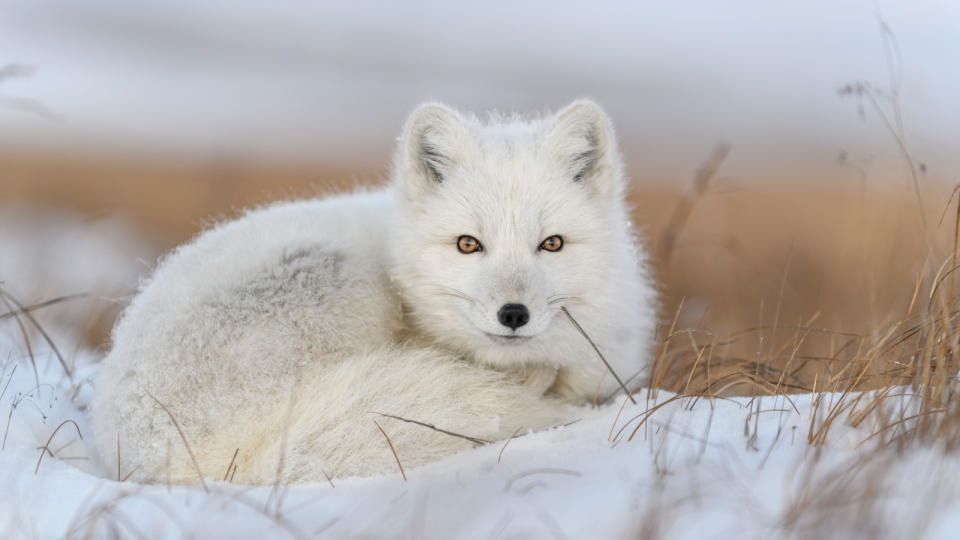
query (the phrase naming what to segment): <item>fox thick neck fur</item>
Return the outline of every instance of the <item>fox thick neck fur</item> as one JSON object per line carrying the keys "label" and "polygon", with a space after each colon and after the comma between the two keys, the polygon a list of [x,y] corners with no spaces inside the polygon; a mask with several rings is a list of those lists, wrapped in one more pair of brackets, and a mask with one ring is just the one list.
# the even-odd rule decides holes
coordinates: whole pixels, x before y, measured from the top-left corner
{"label": "fox thick neck fur", "polygon": [[[576,419],[579,405],[616,391],[617,383],[560,309],[574,316],[622,378],[637,381],[646,365],[656,319],[655,293],[623,201],[625,183],[612,129],[606,115],[592,102],[576,102],[556,115],[534,120],[492,118],[485,122],[438,104],[423,105],[410,116],[399,142],[390,184],[380,190],[274,205],[214,227],[164,258],[114,328],[112,349],[102,365],[93,412],[97,444],[107,470],[117,470],[117,442],[135,481],[188,483],[227,474],[242,483],[311,482],[334,476],[379,474],[396,470],[396,461],[375,421],[389,436],[404,466],[412,467],[470,447],[474,443],[376,413],[412,419],[483,440],[506,438],[519,428],[541,429]],[[498,321],[498,311],[506,304],[523,304],[530,317],[514,329]],[[456,246],[461,235],[476,238],[482,249],[464,254]],[[559,252],[540,248],[551,235],[563,238]]]}

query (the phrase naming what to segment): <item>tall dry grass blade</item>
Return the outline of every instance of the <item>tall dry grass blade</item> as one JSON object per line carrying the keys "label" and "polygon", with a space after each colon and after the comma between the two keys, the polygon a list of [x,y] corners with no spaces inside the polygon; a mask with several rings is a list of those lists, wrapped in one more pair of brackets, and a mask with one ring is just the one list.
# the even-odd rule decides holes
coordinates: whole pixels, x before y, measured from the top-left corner
{"label": "tall dry grass blade", "polygon": [[608,437],[608,442],[613,442],[613,432],[622,413],[628,400],[625,397],[614,419],[609,432]]}
{"label": "tall dry grass blade", "polygon": [[54,437],[61,428],[68,423],[70,423],[74,425],[78,435],[82,441],[82,436],[79,427],[75,421],[71,419],[66,419],[58,425],[56,429],[52,432],[45,445],[41,448],[41,452],[35,470],[35,475],[37,475],[44,455],[48,452],[52,453],[50,450],[49,446]]}
{"label": "tall dry grass blade", "polygon": [[505,442],[503,446],[500,450],[498,454],[498,464],[501,462],[503,453],[507,446],[517,435],[524,426],[519,426],[515,431]]}
{"label": "tall dry grass blade", "polygon": [[332,488],[336,487],[331,477],[326,472],[321,470],[322,473]]}
{"label": "tall dry grass blade", "polygon": [[11,310],[6,313],[0,314],[0,320],[2,320],[13,317],[26,312],[31,312],[53,305],[76,299],[89,297],[89,293],[79,293],[75,294],[57,297],[52,299],[27,306],[23,309]]}
{"label": "tall dry grass blade", "polygon": [[911,420],[934,414],[944,413],[947,409],[932,409],[934,410],[929,410],[902,418],[888,425],[883,427],[866,438],[857,445],[858,448],[870,440],[892,428],[899,426]]}
{"label": "tall dry grass blade", "polygon": [[[951,258],[951,266],[956,267],[957,265],[957,261],[958,251],[960,251],[960,199],[957,200],[956,209],[953,238],[953,248]],[[948,297],[949,301],[952,303],[956,297],[955,294],[955,281],[953,277],[951,277],[950,287]],[[951,195],[951,199],[960,189],[960,184],[958,184]],[[949,202],[946,206],[949,207]]]}
{"label": "tall dry grass blade", "polygon": [[[663,387],[663,380],[668,369],[663,367],[666,363],[666,360],[672,341],[676,334],[676,327],[687,297],[682,297],[676,309],[669,329],[666,336],[662,341],[662,345],[660,351],[654,359],[650,369],[650,376],[648,380],[646,400],[648,405],[651,399],[657,399],[657,389]],[[639,388],[639,381],[636,388]]]}
{"label": "tall dry grass blade", "polygon": [[68,366],[64,358],[52,339],[41,325],[36,320],[27,308],[8,292],[0,287],[0,295],[5,297],[22,311],[24,316],[31,322],[48,344],[58,359],[71,384],[73,383],[73,375],[72,371]]}
{"label": "tall dry grass blade", "polygon": [[[951,204],[960,192],[960,184],[956,184],[952,190],[944,206],[943,210],[939,219],[938,220],[938,230],[943,224],[943,222],[949,212]],[[960,213],[960,207],[958,207],[958,213]]]}
{"label": "tall dry grass blade", "polygon": [[395,459],[403,479],[406,483],[407,478],[403,467],[397,453],[395,448],[390,438],[380,425],[374,420],[374,423],[386,440]]}
{"label": "tall dry grass blade", "polygon": [[680,395],[676,395],[661,403],[657,404],[643,412],[638,414],[626,421],[624,425],[619,429],[614,437],[614,442],[617,442],[627,427],[635,421],[642,418],[641,422],[631,434],[628,440],[632,440],[632,438],[644,424],[644,422],[658,410],[664,406],[675,401],[682,399],[687,396]]}
{"label": "tall dry grass blade", "polygon": [[923,268],[915,281],[915,285],[913,294],[906,314],[906,318],[910,318],[916,305],[923,282],[923,276],[926,272],[927,265],[925,261]]}
{"label": "tall dry grass blade", "polygon": [[844,86],[840,90],[841,95],[855,95],[859,97],[865,96],[875,112],[887,129],[889,134],[896,144],[906,164],[907,164],[914,195],[929,252],[933,251],[932,246],[931,231],[927,219],[916,164],[902,134],[893,125],[877,99],[876,92],[870,84],[862,81],[858,81]]}
{"label": "tall dry grass blade", "polygon": [[120,482],[126,482],[140,467],[141,466],[137,465],[129,472],[122,478],[121,477]]}
{"label": "tall dry grass blade", "polygon": [[[19,365],[14,365],[9,375],[8,376],[7,381],[2,391],[0,391],[0,401],[5,394],[10,384],[18,366]],[[0,376],[2,376],[2,373],[0,373]]]}
{"label": "tall dry grass blade", "polygon": [[[936,298],[939,288],[944,281],[960,268],[955,265],[946,270],[948,263],[952,263],[952,260],[947,260],[942,263],[934,277],[933,285],[929,294],[927,307],[928,313],[932,310],[932,305]],[[956,253],[954,252],[951,256],[951,258],[956,258]]]}
{"label": "tall dry grass blade", "polygon": [[373,411],[373,413],[381,416],[424,427],[446,435],[467,440],[475,444],[480,445],[488,444],[492,442],[487,440],[469,436],[446,430],[438,427],[432,424],[384,413]]}
{"label": "tall dry grass blade", "polygon": [[231,470],[234,466],[237,457],[239,452],[239,447],[237,447],[229,463],[223,478],[223,481],[227,481],[231,472]]}
{"label": "tall dry grass blade", "polygon": [[705,192],[711,180],[728,155],[731,147],[725,143],[719,143],[713,149],[710,156],[698,169],[691,184],[689,189],[674,208],[661,236],[658,248],[658,259],[666,266],[672,255],[678,236],[692,213],[697,201]]}
{"label": "tall dry grass blade", "polygon": [[14,311],[13,307],[7,298],[0,293],[0,300],[7,306],[16,322],[21,334],[24,343],[27,349],[28,354],[33,370],[37,390],[39,395],[40,384],[38,370],[35,357],[29,336],[25,326],[20,318],[21,311]]}
{"label": "tall dry grass blade", "polygon": [[588,342],[607,368],[610,372],[616,381],[633,403],[637,403],[628,389],[621,379],[606,359],[594,342],[570,313],[566,307],[561,307],[561,310],[574,327]]}
{"label": "tall dry grass blade", "polygon": [[2,442],[0,445],[0,451],[5,450],[5,446],[9,432],[10,425],[12,421],[12,415],[17,406],[16,402],[12,403],[8,414],[8,418],[3,437]]}
{"label": "tall dry grass blade", "polygon": [[190,457],[201,484],[205,492],[209,494],[210,492],[198,462],[180,425],[168,407],[161,402],[154,396],[150,392],[145,390],[146,394],[164,411],[169,418],[176,429]]}

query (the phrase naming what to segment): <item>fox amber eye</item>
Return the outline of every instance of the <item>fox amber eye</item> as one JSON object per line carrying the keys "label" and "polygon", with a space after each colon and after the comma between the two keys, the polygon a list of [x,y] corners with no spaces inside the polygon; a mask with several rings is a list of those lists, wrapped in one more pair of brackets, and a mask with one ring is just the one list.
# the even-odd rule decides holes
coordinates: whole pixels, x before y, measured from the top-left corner
{"label": "fox amber eye", "polygon": [[469,254],[482,251],[483,249],[479,241],[474,237],[467,235],[461,235],[457,241],[457,247],[460,252],[465,254]]}
{"label": "fox amber eye", "polygon": [[564,243],[562,237],[558,235],[554,235],[544,240],[539,247],[540,250],[544,250],[552,252],[560,251],[563,247]]}

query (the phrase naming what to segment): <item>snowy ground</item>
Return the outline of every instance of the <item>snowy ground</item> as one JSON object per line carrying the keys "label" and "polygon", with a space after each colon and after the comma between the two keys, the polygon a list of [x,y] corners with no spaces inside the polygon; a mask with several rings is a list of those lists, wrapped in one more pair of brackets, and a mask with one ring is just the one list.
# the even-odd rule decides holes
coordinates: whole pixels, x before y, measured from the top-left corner
{"label": "snowy ground", "polygon": [[[0,320],[0,536],[14,538],[113,537],[280,538],[341,537],[358,538],[610,538],[633,537],[705,538],[838,537],[907,537],[956,538],[960,532],[960,487],[953,481],[960,472],[960,459],[921,447],[903,454],[875,450],[870,443],[857,446],[878,428],[867,421],[855,429],[838,420],[824,446],[814,448],[807,443],[810,426],[823,423],[813,411],[819,398],[822,412],[842,396],[828,394],[729,400],[675,399],[670,393],[638,394],[636,406],[619,402],[594,410],[584,409],[581,421],[552,431],[528,434],[457,455],[428,466],[376,478],[346,479],[306,487],[243,487],[224,482],[222,474],[207,479],[205,487],[142,486],[116,480],[135,465],[122,463],[120,471],[103,471],[91,447],[87,413],[101,353],[78,346],[72,318],[47,317],[45,328],[74,374],[71,382],[47,341],[21,316],[31,347],[12,316]],[[72,268],[100,269],[90,280],[125,271],[123,265],[85,266],[78,258]],[[83,252],[101,259],[123,243],[109,242],[99,248],[92,244]],[[6,252],[15,252],[17,239],[7,238]],[[26,304],[44,299],[24,296]]]}
{"label": "snowy ground", "polygon": [[[931,537],[954,538],[960,529],[958,488],[952,480],[960,470],[960,462],[926,450],[901,458],[855,448],[870,430],[840,429],[819,452],[807,445],[812,395],[792,396],[796,409],[784,398],[757,400],[677,400],[658,409],[628,441],[646,411],[673,396],[638,394],[638,406],[613,404],[584,414],[581,422],[551,431],[527,435],[457,455],[423,468],[377,478],[343,479],[308,487],[241,487],[209,477],[206,494],[202,487],[141,486],[116,481],[117,471],[101,471],[89,445],[89,427],[84,410],[92,394],[90,385],[82,383],[75,394],[54,355],[45,347],[34,345],[41,383],[38,390],[22,345],[13,332],[6,332],[2,346],[9,354],[0,383],[4,408],[10,407],[0,465],[0,530],[5,537],[48,538],[77,537],[222,537],[575,538],[663,537],[698,538],[797,536],[905,537],[922,531]],[[82,350],[77,356],[77,382],[94,376],[96,355]],[[48,439],[54,455],[39,456]]]}

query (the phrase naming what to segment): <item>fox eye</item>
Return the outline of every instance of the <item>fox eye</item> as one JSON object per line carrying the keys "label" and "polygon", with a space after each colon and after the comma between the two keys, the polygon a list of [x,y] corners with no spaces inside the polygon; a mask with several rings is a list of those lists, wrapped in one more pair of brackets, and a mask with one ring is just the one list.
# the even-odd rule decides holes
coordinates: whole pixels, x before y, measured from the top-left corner
{"label": "fox eye", "polygon": [[483,251],[483,247],[477,239],[468,235],[461,235],[457,241],[457,247],[460,252],[464,254],[468,254]]}
{"label": "fox eye", "polygon": [[545,239],[539,246],[538,250],[544,250],[552,252],[556,252],[559,251],[563,248],[564,242],[562,237],[558,235],[554,235]]}

